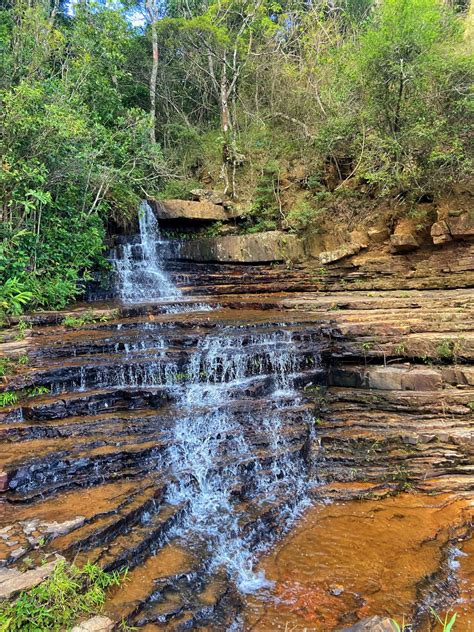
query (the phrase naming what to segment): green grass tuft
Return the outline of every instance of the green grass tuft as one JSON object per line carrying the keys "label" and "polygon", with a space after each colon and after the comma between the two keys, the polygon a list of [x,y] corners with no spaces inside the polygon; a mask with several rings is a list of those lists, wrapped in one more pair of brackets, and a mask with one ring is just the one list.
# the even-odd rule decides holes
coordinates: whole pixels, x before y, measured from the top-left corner
{"label": "green grass tuft", "polygon": [[34,632],[50,630],[55,631],[70,629],[81,616],[97,614],[102,608],[105,601],[106,591],[109,587],[120,585],[125,578],[126,571],[121,573],[117,571],[108,574],[96,565],[88,563],[81,568],[61,560],[56,566],[51,576],[39,585],[28,591],[22,592],[18,598],[11,602],[0,603],[0,632]]}

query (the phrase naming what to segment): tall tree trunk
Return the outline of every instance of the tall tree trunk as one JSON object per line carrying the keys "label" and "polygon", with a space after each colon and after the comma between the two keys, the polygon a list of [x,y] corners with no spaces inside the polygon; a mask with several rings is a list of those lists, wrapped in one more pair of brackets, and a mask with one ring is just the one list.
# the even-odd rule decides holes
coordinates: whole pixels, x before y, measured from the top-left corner
{"label": "tall tree trunk", "polygon": [[232,158],[232,138],[231,140],[232,124],[229,103],[229,89],[226,63],[227,65],[226,53],[224,53],[220,84],[220,104],[221,128],[223,136],[222,159],[222,174],[225,186],[225,193],[229,193],[233,196],[230,174]]}
{"label": "tall tree trunk", "polygon": [[146,0],[146,8],[150,22],[152,45],[152,67],[150,75],[149,86],[150,114],[150,139],[152,143],[156,143],[156,92],[158,69],[158,60],[159,62],[158,51],[157,20],[158,18],[157,11],[156,0]]}

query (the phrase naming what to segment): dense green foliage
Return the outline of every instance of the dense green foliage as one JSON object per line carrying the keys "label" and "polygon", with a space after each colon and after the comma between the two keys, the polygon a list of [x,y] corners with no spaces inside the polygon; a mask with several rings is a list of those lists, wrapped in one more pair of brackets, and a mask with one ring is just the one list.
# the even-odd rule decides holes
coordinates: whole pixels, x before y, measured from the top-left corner
{"label": "dense green foliage", "polygon": [[117,572],[107,573],[101,570],[98,566],[88,563],[81,568],[60,560],[49,578],[37,586],[28,591],[22,592],[18,598],[12,602],[1,602],[0,607],[0,628],[3,632],[51,630],[69,630],[80,616],[97,614],[103,606],[107,588],[120,585],[125,575]]}
{"label": "dense green foliage", "polygon": [[99,262],[104,246],[105,224],[108,218],[131,216],[147,185],[151,187],[160,174],[162,159],[159,147],[150,145],[148,134],[148,121],[144,112],[125,103],[128,74],[126,67],[127,56],[135,34],[122,13],[108,8],[79,6],[73,19],[53,19],[48,2],[20,0],[0,14],[2,39],[0,75],[1,88],[0,135],[1,168],[0,173],[0,311],[17,314],[25,307],[61,307],[81,290],[79,279],[86,279],[88,271]]}
{"label": "dense green foliage", "polygon": [[[184,196],[201,182],[222,189],[247,205],[248,217],[244,229],[250,231],[280,226],[301,231],[314,223],[331,195],[348,181],[375,195],[418,197],[433,193],[472,173],[472,41],[464,32],[474,17],[466,2],[439,0],[318,0],[308,3],[297,0],[195,0],[97,2],[82,0],[69,9],[69,3],[50,0],[20,0],[0,3],[0,161],[0,313],[17,314],[30,307],[60,307],[79,293],[91,269],[101,263],[107,225],[126,224],[134,214],[138,198],[149,195]],[[283,180],[289,164],[302,164],[304,174],[298,184],[303,194],[287,209],[282,201]]]}

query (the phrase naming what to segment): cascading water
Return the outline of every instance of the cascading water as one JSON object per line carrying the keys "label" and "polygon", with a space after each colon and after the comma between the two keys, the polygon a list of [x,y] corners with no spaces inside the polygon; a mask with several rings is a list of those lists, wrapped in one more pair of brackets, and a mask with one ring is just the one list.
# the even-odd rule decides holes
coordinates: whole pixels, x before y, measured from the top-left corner
{"label": "cascading water", "polygon": [[131,243],[123,244],[118,247],[112,260],[117,273],[119,296],[124,303],[136,303],[152,301],[161,298],[174,298],[180,295],[178,288],[172,283],[164,268],[164,262],[163,253],[169,244],[160,238],[159,225],[151,207],[146,201],[142,201],[139,208],[139,243]]}
{"label": "cascading water", "polygon": [[194,339],[193,345],[185,344],[186,351],[176,352],[172,326],[166,334],[123,347],[123,363],[89,368],[82,365],[80,379],[75,388],[82,391],[98,386],[102,388],[158,388],[164,390],[171,403],[172,425],[166,433],[167,447],[152,467],[172,481],[167,488],[166,499],[171,505],[186,506],[186,516],[173,533],[189,546],[207,550],[209,572],[223,567],[242,593],[254,591],[266,586],[265,577],[253,571],[255,551],[271,543],[268,532],[264,538],[258,531],[266,526],[258,523],[250,529],[243,527],[249,514],[276,505],[280,527],[288,526],[307,501],[307,487],[310,475],[310,464],[303,448],[311,436],[311,416],[297,387],[303,375],[306,383],[319,368],[318,350],[310,333],[302,344],[301,333],[295,335],[281,323],[275,330],[251,333],[232,327],[222,327],[215,333],[202,334]]}
{"label": "cascading water", "polygon": [[[310,415],[298,390],[298,379],[317,368],[319,357],[303,348],[293,337],[293,332],[282,324],[268,332],[260,330],[252,334],[230,327],[219,328],[217,333],[205,332],[180,351],[166,334],[158,339],[151,333],[148,339],[124,346],[124,362],[107,364],[88,370],[83,367],[76,388],[86,390],[94,386],[128,388],[163,388],[171,401],[173,422],[168,430],[167,447],[153,467],[168,479],[166,499],[170,505],[185,508],[184,518],[174,528],[172,537],[181,539],[186,547],[206,552],[208,572],[224,569],[241,592],[251,592],[266,586],[265,577],[254,571],[254,553],[272,542],[263,520],[250,517],[276,509],[280,529],[285,527],[305,504],[310,470],[306,449],[311,433]],[[149,204],[143,201],[139,212],[140,242],[120,246],[114,261],[118,275],[121,299],[128,304],[165,299],[162,312],[169,314],[210,309],[207,303],[196,303],[190,308],[182,298],[170,305],[167,298],[179,296],[179,292],[165,273],[162,254],[167,245],[159,237],[158,223]]]}
{"label": "cascading water", "polygon": [[[242,346],[242,341],[224,333],[219,336],[211,336],[201,341],[187,368],[187,384],[178,398],[178,414],[168,455],[171,470],[176,481],[168,495],[172,503],[189,503],[188,517],[178,531],[187,543],[196,536],[200,545],[205,544],[211,556],[210,571],[223,566],[242,592],[252,592],[267,585],[264,576],[253,571],[254,554],[252,550],[253,531],[243,535],[241,525],[249,508],[238,508],[235,498],[238,483],[251,487],[252,502],[259,506],[269,503],[282,502],[287,516],[281,515],[281,521],[289,520],[305,503],[308,466],[302,453],[293,454],[290,437],[280,433],[288,399],[294,406],[301,398],[292,385],[299,370],[314,362],[306,356],[298,357],[291,351],[292,340],[290,332],[278,332],[254,337],[248,346]],[[260,378],[270,378],[268,397],[275,402],[269,416],[258,412],[258,403],[252,405],[252,397],[243,393]],[[232,391],[241,402],[249,399],[245,414],[239,416],[231,410]],[[268,465],[258,459],[258,446],[268,446],[273,457]],[[305,413],[307,426],[310,432],[309,414]]]}
{"label": "cascading water", "polygon": [[[266,309],[250,308],[246,297],[219,295],[223,306],[208,297],[181,298],[164,268],[168,245],[159,238],[157,222],[149,205],[143,202],[139,216],[140,236],[117,248],[114,258],[122,301],[129,303],[153,302],[140,308],[112,307],[107,318],[97,319],[74,332],[46,324],[35,338],[28,370],[14,377],[14,389],[23,389],[17,406],[1,411],[4,469],[0,482],[0,492],[8,494],[9,518],[0,527],[12,543],[0,548],[0,563],[18,567],[30,553],[40,562],[45,554],[59,554],[82,565],[88,561],[110,571],[127,567],[131,578],[107,598],[111,617],[137,628],[176,630],[193,629],[228,630],[238,618],[243,593],[268,594],[266,577],[255,567],[258,556],[282,534],[307,503],[313,479],[312,459],[314,394],[309,387],[325,383],[321,359],[328,354],[325,327],[297,311],[282,314],[277,304],[264,301]],[[57,534],[45,522],[44,547],[31,534],[39,515],[56,517]],[[27,391],[39,394],[23,397]]]}

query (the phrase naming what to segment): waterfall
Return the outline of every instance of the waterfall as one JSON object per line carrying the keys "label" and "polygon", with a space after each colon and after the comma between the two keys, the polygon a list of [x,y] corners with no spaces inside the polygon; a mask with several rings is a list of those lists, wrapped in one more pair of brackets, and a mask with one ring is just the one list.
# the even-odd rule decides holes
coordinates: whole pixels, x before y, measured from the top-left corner
{"label": "waterfall", "polygon": [[112,259],[117,273],[119,297],[126,304],[153,301],[160,298],[174,298],[180,295],[178,288],[174,285],[165,271],[163,253],[169,244],[160,238],[159,225],[151,207],[146,201],[141,201],[138,214],[139,222],[139,242],[123,244],[117,248]]}
{"label": "waterfall", "polygon": [[[270,504],[281,504],[280,525],[288,525],[307,502],[308,465],[302,452],[292,450],[291,443],[294,439],[285,424],[288,409],[300,403],[302,399],[293,385],[299,373],[315,363],[315,358],[300,356],[292,351],[294,343],[290,330],[254,336],[243,346],[241,338],[226,335],[225,329],[220,335],[209,336],[201,341],[186,370],[187,383],[178,398],[178,412],[168,453],[169,465],[175,482],[171,487],[168,500],[175,504],[188,503],[187,519],[178,531],[184,542],[196,539],[207,548],[211,558],[210,571],[224,567],[242,593],[253,592],[269,585],[263,574],[254,570],[253,530],[243,534],[241,524],[249,510],[249,506],[237,507],[236,488],[239,484],[249,488],[249,504],[257,511]],[[272,410],[259,411],[259,403],[244,393],[258,379],[269,378],[264,397],[273,402]],[[311,432],[311,415],[303,411],[298,422]],[[232,412],[231,404],[235,397],[244,407],[244,414]],[[264,446],[270,457],[270,463],[259,459],[259,452]]]}
{"label": "waterfall", "polygon": [[[211,573],[223,568],[241,592],[253,592],[267,585],[266,577],[254,570],[255,554],[274,539],[263,516],[274,511],[278,517],[278,531],[284,530],[308,500],[307,487],[311,470],[306,448],[311,439],[313,425],[307,403],[297,390],[319,366],[319,355],[306,346],[311,336],[302,345],[302,337],[283,323],[272,327],[269,331],[257,326],[254,332],[231,326],[218,327],[217,332],[203,332],[184,346],[170,334],[155,335],[125,346],[122,363],[108,363],[83,372],[73,386],[82,391],[92,387],[157,388],[165,392],[170,404],[169,415],[173,420],[165,434],[165,448],[151,468],[167,480],[166,503],[185,508],[184,517],[174,528],[172,537],[181,540],[186,548],[206,551],[207,569]],[[162,253],[167,244],[160,239],[158,223],[148,203],[142,202],[139,215],[140,242],[122,245],[114,261],[118,275],[121,297],[124,302],[135,303],[180,296],[164,270]],[[209,309],[205,303],[189,307],[182,298],[165,308],[166,313]]]}

